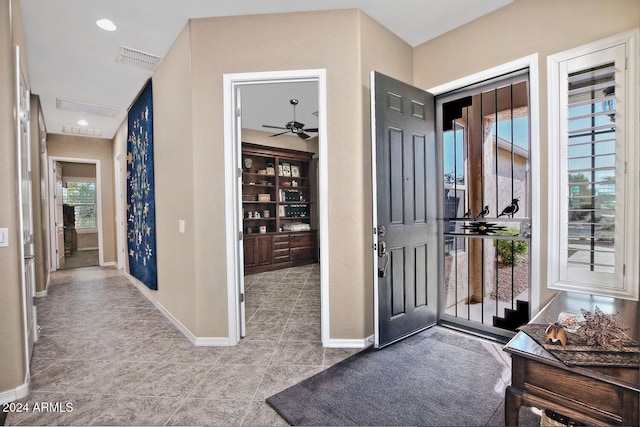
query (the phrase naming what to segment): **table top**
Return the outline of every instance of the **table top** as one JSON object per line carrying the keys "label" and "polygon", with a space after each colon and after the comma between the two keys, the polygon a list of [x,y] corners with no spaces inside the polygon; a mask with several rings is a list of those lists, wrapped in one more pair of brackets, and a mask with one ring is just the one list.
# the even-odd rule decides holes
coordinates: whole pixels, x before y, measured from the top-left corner
{"label": "table top", "polygon": [[[626,332],[628,336],[636,342],[640,342],[640,304],[636,301],[571,292],[560,292],[528,323],[535,324],[548,324],[556,322],[560,313],[566,311],[580,314],[582,309],[593,312],[597,305],[604,313],[611,314],[618,312],[620,321],[630,328]],[[640,370],[636,368],[610,367],[570,367],[564,364],[541,346],[533,339],[523,332],[519,332],[504,348],[506,352],[553,366],[586,376],[601,380],[640,392]]]}

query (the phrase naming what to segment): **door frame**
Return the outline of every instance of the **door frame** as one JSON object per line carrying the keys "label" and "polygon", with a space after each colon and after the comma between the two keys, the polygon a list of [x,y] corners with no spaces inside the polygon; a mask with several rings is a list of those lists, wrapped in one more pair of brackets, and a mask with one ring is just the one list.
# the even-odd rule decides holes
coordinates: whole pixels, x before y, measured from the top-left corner
{"label": "door frame", "polygon": [[[529,84],[530,132],[531,192],[531,216],[530,265],[530,313],[532,318],[540,309],[541,277],[540,273],[541,231],[540,205],[541,201],[540,170],[540,123],[539,98],[540,94],[539,81],[538,54],[536,53],[473,74],[426,90],[436,96],[519,70],[529,68]],[[442,286],[444,269],[440,258],[438,275]],[[442,225],[441,223],[439,232],[440,240],[439,247],[442,248]],[[443,218],[443,206],[439,205],[438,217]],[[442,157],[441,148],[437,146],[438,156]],[[440,131],[436,122],[436,134]],[[438,170],[438,174],[442,177],[442,170]],[[439,169],[443,166],[438,161]],[[439,319],[441,314],[439,309]]]}
{"label": "door frame", "polygon": [[126,173],[126,167],[124,163],[124,159],[125,157],[122,152],[118,152],[114,157],[115,185],[115,207],[116,211],[115,215],[116,227],[116,262],[117,268],[122,270],[125,268],[126,246],[125,242],[126,228],[124,223],[125,219],[124,213],[125,211],[125,188],[123,184],[123,178]]}
{"label": "door frame", "polygon": [[326,69],[309,69],[307,70],[296,70],[223,74],[224,133],[225,201],[226,220],[225,224],[226,238],[228,327],[229,345],[236,345],[240,339],[240,288],[244,273],[241,269],[243,265],[242,225],[241,192],[237,171],[241,166],[240,161],[241,141],[237,141],[236,116],[236,89],[246,85],[315,81],[318,85],[318,146],[319,152],[318,171],[319,177],[318,181],[320,257],[321,311],[321,339],[324,347],[330,347],[329,292],[329,248],[328,207],[327,124]]}
{"label": "door frame", "polygon": [[104,260],[103,236],[102,223],[102,210],[101,189],[102,185],[101,174],[100,160],[94,159],[87,159],[58,156],[48,156],[49,166],[49,175],[48,179],[49,193],[49,213],[50,235],[50,272],[58,271],[58,264],[56,252],[57,244],[57,236],[55,224],[55,182],[56,180],[54,167],[56,162],[79,163],[94,164],[96,168],[96,224],[98,235],[99,266],[104,266]]}

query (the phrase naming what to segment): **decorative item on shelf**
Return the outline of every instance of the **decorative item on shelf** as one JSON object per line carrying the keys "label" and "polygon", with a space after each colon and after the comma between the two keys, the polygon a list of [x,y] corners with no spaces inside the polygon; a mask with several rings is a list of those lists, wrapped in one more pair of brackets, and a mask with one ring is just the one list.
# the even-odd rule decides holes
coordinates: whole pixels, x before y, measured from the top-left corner
{"label": "decorative item on shelf", "polygon": [[291,176],[294,177],[300,177],[300,171],[299,166],[295,165],[292,165],[291,168]]}
{"label": "decorative item on shelf", "polygon": [[272,199],[270,199],[270,194],[266,193],[262,193],[258,195],[258,201],[261,202],[268,202]]}
{"label": "decorative item on shelf", "polygon": [[256,196],[254,195],[242,195],[242,201],[245,202],[249,202],[256,201]]}
{"label": "decorative item on shelf", "polygon": [[291,175],[291,167],[290,163],[283,163],[282,166],[283,172],[283,176],[288,177],[292,176]]}
{"label": "decorative item on shelf", "polygon": [[580,330],[576,333],[586,338],[588,345],[598,345],[608,350],[620,349],[629,344],[630,339],[624,332],[629,329],[619,321],[619,313],[615,313],[610,315],[604,313],[597,305],[593,313],[583,309],[581,311],[585,321],[580,323]]}
{"label": "decorative item on shelf", "polygon": [[288,187],[292,185],[292,183],[288,181],[285,181],[280,183],[280,186],[284,187]]}
{"label": "decorative item on shelf", "polygon": [[545,343],[551,341],[552,344],[560,343],[564,347],[566,347],[567,341],[567,334],[563,327],[557,323],[550,324],[545,331]]}
{"label": "decorative item on shelf", "polygon": [[296,180],[292,180],[291,182],[291,186],[293,187],[297,187],[298,186],[298,182]]}
{"label": "decorative item on shelf", "polygon": [[283,168],[282,164],[279,164],[278,167],[278,174],[279,176],[283,176]]}
{"label": "decorative item on shelf", "polygon": [[275,168],[273,163],[267,163],[266,168],[266,174],[271,176],[275,175]]}
{"label": "decorative item on shelf", "polygon": [[259,211],[255,211],[254,214],[254,218],[259,219],[260,217],[260,213]]}
{"label": "decorative item on shelf", "polygon": [[264,210],[263,213],[263,217],[265,218],[269,218],[270,216],[270,211],[268,210]]}
{"label": "decorative item on shelf", "polygon": [[572,312],[561,312],[558,316],[557,323],[565,328],[566,332],[575,333],[580,327],[580,322],[585,320],[579,314]]}
{"label": "decorative item on shelf", "polygon": [[250,227],[246,227],[245,232],[247,234],[251,234],[252,232],[252,228]]}
{"label": "decorative item on shelf", "polygon": [[250,169],[252,165],[253,162],[251,158],[248,157],[244,159],[244,165],[246,169]]}
{"label": "decorative item on shelf", "polygon": [[258,172],[259,175],[267,175],[267,170],[265,169],[259,169]]}
{"label": "decorative item on shelf", "polygon": [[259,232],[264,234],[265,233],[267,232],[267,226],[263,224],[259,226]]}
{"label": "decorative item on shelf", "polygon": [[247,218],[249,219],[253,219],[253,212],[248,212],[247,214]]}

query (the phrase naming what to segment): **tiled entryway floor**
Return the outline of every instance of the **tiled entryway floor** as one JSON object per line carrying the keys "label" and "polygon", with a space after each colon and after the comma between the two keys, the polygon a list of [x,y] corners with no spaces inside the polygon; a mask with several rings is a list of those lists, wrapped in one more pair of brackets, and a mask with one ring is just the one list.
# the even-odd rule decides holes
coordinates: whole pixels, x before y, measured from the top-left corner
{"label": "tiled entryway floor", "polygon": [[[33,353],[31,393],[22,402],[30,403],[29,413],[10,413],[6,421],[9,425],[288,425],[265,402],[265,398],[302,380],[355,353],[356,349],[337,349],[323,348],[320,341],[320,286],[319,265],[306,266],[246,276],[246,302],[247,336],[235,347],[196,347],[116,269],[95,267],[53,272],[47,296],[37,300],[38,322],[42,329]],[[62,410],[33,412],[34,404],[43,402],[59,403]],[[66,411],[67,403],[72,405],[73,411]]]}

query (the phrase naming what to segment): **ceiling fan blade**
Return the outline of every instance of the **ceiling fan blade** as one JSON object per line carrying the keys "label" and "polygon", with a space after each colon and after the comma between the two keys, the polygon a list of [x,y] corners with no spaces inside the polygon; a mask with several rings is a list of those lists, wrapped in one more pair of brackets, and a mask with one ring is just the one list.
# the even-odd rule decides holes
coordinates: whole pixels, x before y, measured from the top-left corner
{"label": "ceiling fan blade", "polygon": [[283,132],[271,135],[269,136],[272,137],[278,136],[289,133],[291,131],[286,131],[284,132]]}
{"label": "ceiling fan blade", "polygon": [[305,140],[311,137],[307,134],[303,132],[298,132],[297,135],[301,138]]}
{"label": "ceiling fan blade", "polygon": [[262,125],[263,127],[277,129],[289,129],[285,127],[274,126],[268,125]]}
{"label": "ceiling fan blade", "polygon": [[308,129],[303,129],[303,131],[307,132],[311,132],[318,133],[318,128],[306,128]]}
{"label": "ceiling fan blade", "polygon": [[293,121],[288,123],[292,128],[300,129],[299,130],[303,129],[304,125],[305,124],[296,121]]}

